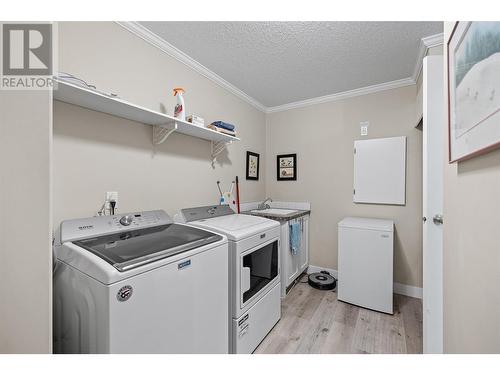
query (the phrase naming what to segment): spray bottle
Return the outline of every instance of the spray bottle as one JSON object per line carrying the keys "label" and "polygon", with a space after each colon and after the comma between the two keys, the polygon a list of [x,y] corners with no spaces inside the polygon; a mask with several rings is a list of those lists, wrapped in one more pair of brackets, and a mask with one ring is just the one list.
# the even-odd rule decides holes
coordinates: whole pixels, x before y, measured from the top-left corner
{"label": "spray bottle", "polygon": [[175,107],[174,113],[174,117],[179,119],[185,121],[185,107],[183,95],[186,91],[184,89],[179,87],[179,88],[173,88],[174,94],[177,98],[177,103]]}

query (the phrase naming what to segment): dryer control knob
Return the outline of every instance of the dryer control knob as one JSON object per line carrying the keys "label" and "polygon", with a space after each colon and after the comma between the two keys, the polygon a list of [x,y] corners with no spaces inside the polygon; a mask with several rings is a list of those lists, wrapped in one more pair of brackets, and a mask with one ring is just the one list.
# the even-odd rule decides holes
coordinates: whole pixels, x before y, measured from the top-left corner
{"label": "dryer control knob", "polygon": [[125,225],[123,226],[128,226],[133,222],[134,216],[132,215],[125,215],[127,216],[123,216],[120,220],[120,224]]}

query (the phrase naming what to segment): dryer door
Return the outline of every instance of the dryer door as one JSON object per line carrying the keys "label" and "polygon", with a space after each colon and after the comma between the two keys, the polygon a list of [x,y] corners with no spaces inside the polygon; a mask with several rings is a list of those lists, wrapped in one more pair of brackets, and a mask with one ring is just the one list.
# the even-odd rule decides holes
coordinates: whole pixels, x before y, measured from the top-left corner
{"label": "dryer door", "polygon": [[257,247],[243,254],[242,254],[240,263],[241,291],[241,307],[242,307],[258,296],[260,292],[268,286],[279,275],[278,240],[276,240],[260,247]]}

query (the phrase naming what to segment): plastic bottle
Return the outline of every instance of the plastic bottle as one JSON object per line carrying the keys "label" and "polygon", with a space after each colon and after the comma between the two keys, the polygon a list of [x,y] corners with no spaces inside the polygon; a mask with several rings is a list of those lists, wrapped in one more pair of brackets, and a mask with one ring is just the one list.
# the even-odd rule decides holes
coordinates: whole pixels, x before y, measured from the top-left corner
{"label": "plastic bottle", "polygon": [[184,100],[183,95],[186,91],[182,88],[175,88],[173,89],[174,93],[174,97],[175,95],[177,98],[177,103],[175,107],[174,113],[174,117],[179,119],[185,121],[185,113],[186,115]]}

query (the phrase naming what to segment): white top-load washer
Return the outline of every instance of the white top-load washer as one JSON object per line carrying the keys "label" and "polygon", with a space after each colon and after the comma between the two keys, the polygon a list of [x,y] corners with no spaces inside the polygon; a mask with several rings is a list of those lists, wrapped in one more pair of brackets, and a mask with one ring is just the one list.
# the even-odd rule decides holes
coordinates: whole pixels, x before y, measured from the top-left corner
{"label": "white top-load washer", "polygon": [[133,213],[122,216],[105,216],[63,221],[56,237],[54,249],[57,259],[54,277],[54,352],[59,353],[228,353],[228,304],[228,244],[225,236],[187,225],[175,224],[163,210],[154,211]]}
{"label": "white top-load washer", "polygon": [[200,228],[213,231],[227,236],[229,241],[229,260],[230,300],[229,313],[230,317],[230,353],[252,353],[259,344],[279,320],[281,316],[280,291],[280,226],[279,222],[255,216],[235,214],[228,205],[220,205],[183,209],[180,214],[180,220]]}

